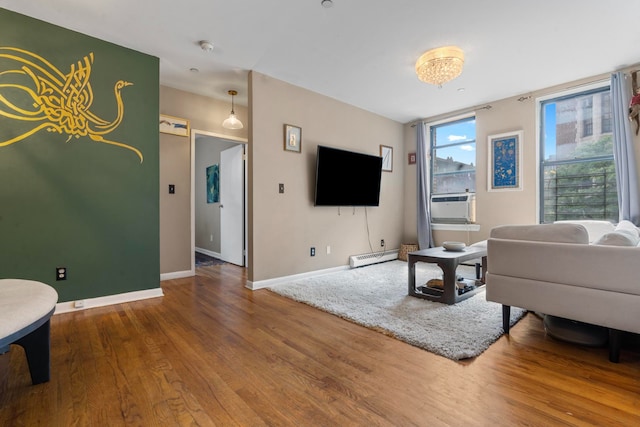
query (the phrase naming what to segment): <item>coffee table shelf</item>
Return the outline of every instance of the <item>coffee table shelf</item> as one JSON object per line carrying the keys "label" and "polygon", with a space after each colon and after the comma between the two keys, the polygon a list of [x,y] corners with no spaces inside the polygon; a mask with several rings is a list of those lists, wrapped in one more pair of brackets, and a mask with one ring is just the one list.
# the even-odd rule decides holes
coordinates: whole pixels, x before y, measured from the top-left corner
{"label": "coffee table shelf", "polygon": [[[408,253],[408,295],[451,305],[466,299],[472,296],[484,288],[484,279],[486,271],[486,248],[470,246],[461,251],[448,251],[441,247],[431,248]],[[462,262],[478,258],[482,258],[482,274],[480,279],[475,281],[474,288],[459,294],[456,285],[457,282],[456,269]],[[429,288],[425,284],[420,286],[420,290],[416,285],[415,269],[418,262],[433,263],[438,265],[443,273],[443,289]]]}

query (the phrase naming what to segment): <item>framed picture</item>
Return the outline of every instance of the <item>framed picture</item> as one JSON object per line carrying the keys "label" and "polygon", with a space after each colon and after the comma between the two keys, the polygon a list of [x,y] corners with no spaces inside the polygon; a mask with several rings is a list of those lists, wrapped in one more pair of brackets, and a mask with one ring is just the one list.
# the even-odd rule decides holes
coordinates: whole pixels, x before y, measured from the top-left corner
{"label": "framed picture", "polygon": [[522,155],[523,131],[515,131],[511,132],[488,136],[488,168],[488,191],[503,191],[522,190]]}
{"label": "framed picture", "polygon": [[166,115],[161,114],[159,120],[159,128],[160,132],[165,133],[181,136],[185,136],[185,137],[190,135],[190,127],[189,120]]}
{"label": "framed picture", "polygon": [[409,165],[416,164],[416,153],[414,152],[408,154],[408,163]]}
{"label": "framed picture", "polygon": [[294,152],[301,153],[301,147],[302,141],[301,132],[301,128],[293,125],[285,124],[284,127],[284,150]]}
{"label": "framed picture", "polygon": [[392,172],[393,168],[393,147],[382,145],[380,145],[380,156],[383,159],[382,164],[382,171]]}
{"label": "framed picture", "polygon": [[218,203],[220,195],[219,186],[219,166],[217,163],[206,168],[206,181],[207,203]]}

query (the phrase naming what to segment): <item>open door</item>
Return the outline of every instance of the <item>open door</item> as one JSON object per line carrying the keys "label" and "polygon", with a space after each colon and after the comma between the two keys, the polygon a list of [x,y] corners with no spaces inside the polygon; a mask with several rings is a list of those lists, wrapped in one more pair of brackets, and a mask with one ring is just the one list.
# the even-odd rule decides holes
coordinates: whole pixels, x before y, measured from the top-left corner
{"label": "open door", "polygon": [[220,219],[221,257],[224,261],[244,267],[244,251],[243,247],[244,237],[243,233],[244,227],[244,165],[243,158],[244,146],[240,144],[221,152],[220,156]]}

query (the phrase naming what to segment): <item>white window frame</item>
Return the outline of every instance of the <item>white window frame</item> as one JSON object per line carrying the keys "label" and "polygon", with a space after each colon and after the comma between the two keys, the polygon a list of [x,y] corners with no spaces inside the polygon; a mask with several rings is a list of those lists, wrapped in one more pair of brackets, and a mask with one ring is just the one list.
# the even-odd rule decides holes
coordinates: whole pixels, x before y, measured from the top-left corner
{"label": "white window frame", "polygon": [[[439,125],[462,120],[467,119],[472,117],[477,119],[477,113],[474,111],[463,114],[452,116],[435,121],[425,123],[426,134],[429,138],[429,145],[427,153],[429,165],[430,179],[432,179],[433,172],[431,168],[431,128]],[[453,231],[473,231],[475,232],[480,231],[480,224],[455,224],[435,223],[431,223],[432,230]],[[478,170],[477,165],[477,149],[478,145],[477,140],[477,131],[476,133],[476,175]],[[429,182],[430,189],[433,183]],[[477,184],[476,186],[476,192],[477,190]]]}
{"label": "white window frame", "polygon": [[536,175],[535,179],[536,191],[536,223],[540,223],[541,218],[540,217],[541,209],[540,202],[541,198],[540,177],[540,170],[541,134],[541,107],[543,102],[548,100],[565,96],[569,96],[588,91],[600,89],[611,84],[610,78],[573,86],[567,89],[552,93],[536,98],[536,117],[535,121],[536,147]]}
{"label": "white window frame", "polygon": [[[433,172],[431,159],[432,155],[431,150],[432,146],[431,141],[431,137],[432,127],[438,126],[444,124],[464,120],[470,118],[476,118],[477,116],[476,112],[473,111],[468,113],[463,114],[449,117],[439,120],[431,122],[425,123],[426,129],[426,134],[429,139],[428,155],[429,167],[429,177],[431,181],[433,178]],[[477,161],[477,150],[478,146],[477,137],[477,131],[475,136],[476,152],[476,175],[478,170]],[[432,182],[428,182],[431,190],[433,187]],[[476,193],[477,191],[477,177],[476,179]]]}

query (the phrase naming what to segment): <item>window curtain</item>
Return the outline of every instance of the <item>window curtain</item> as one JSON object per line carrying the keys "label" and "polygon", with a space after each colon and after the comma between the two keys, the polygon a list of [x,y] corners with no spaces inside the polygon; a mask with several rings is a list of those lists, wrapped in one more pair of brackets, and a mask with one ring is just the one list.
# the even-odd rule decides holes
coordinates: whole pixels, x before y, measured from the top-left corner
{"label": "window curtain", "polygon": [[422,121],[416,125],[417,131],[417,150],[416,154],[417,178],[417,225],[419,248],[426,249],[435,246],[433,239],[431,227],[430,200],[430,164],[429,159],[430,155],[425,136],[425,125]]}
{"label": "window curtain", "polygon": [[611,75],[611,102],[614,158],[616,173],[619,213],[619,220],[628,220],[640,226],[640,200],[634,148],[630,122],[628,118],[628,110],[631,94],[623,72],[616,72]]}

